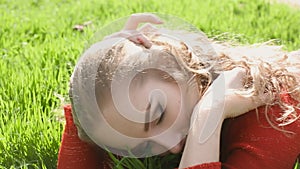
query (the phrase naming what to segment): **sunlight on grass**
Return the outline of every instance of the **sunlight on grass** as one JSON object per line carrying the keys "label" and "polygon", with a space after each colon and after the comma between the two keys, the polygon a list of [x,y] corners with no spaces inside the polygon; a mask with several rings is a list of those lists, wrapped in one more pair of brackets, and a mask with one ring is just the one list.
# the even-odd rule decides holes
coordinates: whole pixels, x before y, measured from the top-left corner
{"label": "sunlight on grass", "polygon": [[[278,43],[283,45],[290,50],[300,48],[300,12],[296,9],[291,9],[284,5],[271,5],[261,0],[215,0],[199,1],[195,0],[161,1],[148,0],[136,1],[125,0],[121,1],[115,0],[74,1],[68,0],[30,0],[26,1],[18,0],[13,1],[5,0],[0,0],[0,66],[0,168],[55,168],[63,125],[60,121],[62,111],[57,111],[64,103],[55,95],[61,95],[67,99],[68,93],[68,81],[75,64],[86,44],[100,27],[120,17],[126,16],[132,13],[146,11],[173,14],[191,22],[210,36],[217,39],[242,43],[251,43],[262,42],[272,39],[277,39]],[[86,21],[93,21],[91,25],[82,32],[72,30],[74,24],[79,24]],[[146,161],[149,165],[153,162]]]}

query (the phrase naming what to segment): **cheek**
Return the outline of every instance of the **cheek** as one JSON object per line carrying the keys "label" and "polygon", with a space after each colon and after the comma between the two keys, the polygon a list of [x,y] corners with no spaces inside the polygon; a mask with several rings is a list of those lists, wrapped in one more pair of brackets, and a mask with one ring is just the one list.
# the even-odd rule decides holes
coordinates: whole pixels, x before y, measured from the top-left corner
{"label": "cheek", "polygon": [[167,122],[168,120],[168,126],[173,125],[174,129],[177,130],[179,131],[177,132],[186,133],[190,126],[190,120],[193,109],[193,107],[190,103],[182,101],[183,100],[178,99],[177,102],[173,102],[172,106],[169,109],[169,116]]}
{"label": "cheek", "polygon": [[190,113],[184,105],[182,105],[180,98],[176,98],[178,99],[173,99],[173,101],[169,104],[168,105],[166,109],[166,115],[164,121],[164,128],[170,128],[171,126],[173,127],[180,132],[187,129],[189,127],[190,117],[189,115]]}
{"label": "cheek", "polygon": [[170,123],[174,123],[178,117],[179,117],[181,112],[180,111],[181,107],[181,103],[180,99],[174,100],[176,99],[173,99],[171,104],[168,104],[168,106],[166,110],[166,121]]}

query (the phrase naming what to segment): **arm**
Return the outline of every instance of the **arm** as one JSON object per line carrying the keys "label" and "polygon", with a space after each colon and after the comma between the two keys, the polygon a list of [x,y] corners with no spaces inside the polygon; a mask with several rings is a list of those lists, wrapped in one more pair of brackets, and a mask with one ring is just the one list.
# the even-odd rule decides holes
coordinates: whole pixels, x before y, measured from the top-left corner
{"label": "arm", "polygon": [[90,144],[82,141],[78,136],[77,129],[73,121],[71,111],[71,106],[69,105],[64,107],[64,111],[66,120],[65,128],[63,134],[59,152],[58,157],[57,169],[86,169],[86,168],[90,169],[109,168],[110,164],[109,158],[105,151],[101,150]]}
{"label": "arm", "polygon": [[[200,163],[191,165],[190,169],[220,169],[222,164],[222,168],[231,169],[237,169],[244,168],[242,169],[263,168],[270,169],[293,168],[296,159],[300,152],[300,121],[299,119],[293,123],[283,128],[276,129],[272,127],[269,120],[275,120],[271,117],[279,117],[283,112],[280,107],[275,105],[266,110],[265,107],[260,107],[257,112],[253,110],[241,116],[234,118],[225,120],[222,128],[221,149],[221,162],[206,163],[202,164]],[[290,99],[287,95],[287,104],[297,104]],[[203,152],[200,151],[194,156],[200,158]],[[266,115],[268,115],[268,120]],[[298,111],[299,115],[300,111]]]}
{"label": "arm", "polygon": [[227,164],[227,166],[234,166],[237,168],[251,169],[249,168],[264,168],[268,169],[293,168],[296,159],[300,151],[300,121],[299,119],[293,123],[282,128],[276,128],[275,119],[274,117],[279,117],[283,112],[279,106],[275,105],[266,110],[265,107],[260,107],[257,114],[256,111],[252,111],[244,115],[234,119],[227,119],[224,124],[222,143],[222,153],[221,158],[222,162]]}
{"label": "arm", "polygon": [[[220,142],[222,124],[225,118],[237,116],[247,112],[260,106],[262,103],[254,101],[254,98],[241,96],[235,92],[235,89],[241,89],[243,86],[242,80],[245,75],[245,71],[240,68],[236,68],[232,70],[227,71],[222,74],[217,78],[206,92],[195,108],[191,120],[191,127],[188,136],[185,149],[183,153],[182,159],[180,165],[181,168],[192,166],[196,164],[200,164],[208,162],[219,162]],[[199,156],[199,152],[204,152],[202,153]]]}

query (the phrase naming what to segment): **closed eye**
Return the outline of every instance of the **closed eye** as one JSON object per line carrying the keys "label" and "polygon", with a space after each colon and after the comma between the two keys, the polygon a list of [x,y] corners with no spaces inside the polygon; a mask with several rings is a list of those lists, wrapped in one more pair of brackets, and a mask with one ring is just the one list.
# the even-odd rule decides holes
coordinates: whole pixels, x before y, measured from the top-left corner
{"label": "closed eye", "polygon": [[162,106],[160,105],[162,104],[157,105],[159,106],[157,111],[161,112],[160,113],[160,116],[156,123],[156,125],[160,124],[164,119],[165,115],[165,111],[164,111]]}
{"label": "closed eye", "polygon": [[150,122],[149,122],[151,114],[150,116],[150,112],[151,104],[149,103],[146,109],[145,117],[144,130],[144,131],[148,131],[150,126]]}
{"label": "closed eye", "polygon": [[[151,127],[151,123],[150,118],[151,120],[151,114],[150,110],[151,108],[151,104],[149,103],[146,109],[145,119],[144,130],[145,131],[149,131],[149,130]],[[162,106],[160,105],[162,104],[157,104],[157,107],[155,109],[155,114],[156,112],[161,114],[159,115],[158,120],[154,120],[157,121],[153,124],[157,125],[161,123],[164,119],[165,116],[165,112]]]}

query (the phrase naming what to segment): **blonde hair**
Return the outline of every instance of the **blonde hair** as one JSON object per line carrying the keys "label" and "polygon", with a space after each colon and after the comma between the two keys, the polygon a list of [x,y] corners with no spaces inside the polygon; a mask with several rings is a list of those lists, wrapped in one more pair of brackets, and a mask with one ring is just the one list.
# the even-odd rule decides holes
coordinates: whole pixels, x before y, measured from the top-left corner
{"label": "blonde hair", "polygon": [[[292,123],[300,117],[299,113],[300,105],[295,103],[300,103],[300,88],[299,84],[300,80],[300,63],[298,58],[300,55],[300,51],[288,53],[288,52],[282,50],[282,47],[278,46],[273,46],[265,44],[258,44],[247,46],[234,46],[236,47],[225,45],[215,44],[215,49],[218,50],[221,68],[224,70],[229,70],[235,67],[244,67],[247,71],[247,76],[245,79],[245,89],[240,93],[245,96],[258,96],[258,99],[265,104],[267,108],[271,106],[278,105],[283,110],[283,114],[274,121],[273,122],[269,121],[272,126],[278,129],[277,127],[284,126]],[[288,95],[294,103],[288,102],[285,100],[284,95]]]}
{"label": "blonde hair", "polygon": [[[155,48],[146,49],[127,40],[125,40],[107,49],[102,49],[89,55],[84,63],[79,68],[75,68],[70,85],[70,98],[74,97],[72,90],[73,81],[85,81],[84,76],[79,76],[78,72],[86,71],[85,75],[89,74],[89,68],[94,66],[98,67],[96,77],[95,88],[96,92],[104,92],[109,90],[112,79],[117,69],[126,77],[126,72],[134,70],[138,71],[142,70],[145,65],[161,63],[164,64],[158,64],[160,69],[170,71],[170,76],[180,82],[190,83],[191,79],[196,80],[199,87],[199,91],[202,95],[212,82],[218,73],[238,67],[246,68],[247,74],[244,80],[244,88],[238,92],[245,97],[257,96],[266,106],[279,105],[282,109],[284,113],[278,119],[277,126],[285,126],[297,120],[300,117],[296,110],[299,110],[299,105],[293,105],[284,101],[281,96],[283,94],[289,94],[296,102],[300,102],[300,89],[298,84],[300,83],[300,73],[299,60],[295,60],[300,53],[288,53],[283,51],[280,47],[267,45],[266,44],[246,46],[232,46],[223,43],[209,42],[205,35],[197,33],[190,33],[189,36],[195,36],[194,40],[202,43],[198,44],[210,44],[214,50],[211,49],[204,51],[201,45],[186,44],[185,42],[167,37],[162,38],[156,35],[149,34],[147,35]],[[79,135],[81,139],[88,141],[90,140],[82,128],[78,120],[75,112],[78,111],[73,107],[74,122],[77,126]],[[134,55],[129,55],[125,49],[128,44],[127,48],[132,47],[141,51]],[[172,34],[181,34],[184,36],[182,31],[173,31]]]}

